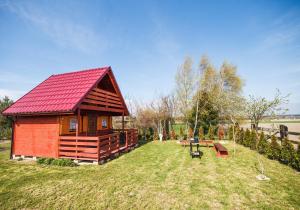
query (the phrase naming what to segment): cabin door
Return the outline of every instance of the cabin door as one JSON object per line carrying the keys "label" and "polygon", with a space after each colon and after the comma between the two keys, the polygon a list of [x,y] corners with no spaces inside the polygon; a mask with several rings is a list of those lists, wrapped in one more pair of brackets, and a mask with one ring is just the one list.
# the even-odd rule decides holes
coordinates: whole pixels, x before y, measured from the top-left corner
{"label": "cabin door", "polygon": [[88,116],[88,135],[96,135],[97,133],[97,115],[93,113],[89,113]]}

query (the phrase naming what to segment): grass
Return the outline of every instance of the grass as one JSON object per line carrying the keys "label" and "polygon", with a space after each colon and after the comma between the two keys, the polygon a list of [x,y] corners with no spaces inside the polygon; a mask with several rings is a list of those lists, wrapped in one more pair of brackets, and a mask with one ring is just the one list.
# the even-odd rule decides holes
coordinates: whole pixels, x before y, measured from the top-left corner
{"label": "grass", "polygon": [[[215,157],[215,153],[212,149],[201,148],[204,153],[202,159],[190,159],[188,148],[184,148],[174,142],[167,143],[153,142],[144,145],[133,151],[103,165],[97,166],[91,165],[76,167],[43,166],[30,162],[8,160],[9,154],[9,144],[1,144],[0,157],[0,209],[300,209],[300,175],[292,169],[275,161],[269,160],[263,157],[267,175],[272,180],[263,182],[256,180],[255,176],[259,173],[257,169],[257,153],[238,145],[235,158],[219,159]],[[233,144],[229,142],[226,146],[232,155]]]}

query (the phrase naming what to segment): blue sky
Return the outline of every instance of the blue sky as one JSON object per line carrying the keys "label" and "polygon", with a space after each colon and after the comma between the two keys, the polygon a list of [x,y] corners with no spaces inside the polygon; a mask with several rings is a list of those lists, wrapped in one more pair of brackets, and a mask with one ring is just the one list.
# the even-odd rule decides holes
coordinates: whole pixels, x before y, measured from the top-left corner
{"label": "blue sky", "polygon": [[202,54],[206,54],[217,67],[225,60],[237,65],[239,73],[245,81],[244,94],[271,97],[275,94],[277,88],[284,93],[291,93],[289,108],[291,113],[300,113],[300,2],[294,1],[187,1],[157,1],[153,0],[145,1],[118,1],[114,0],[108,1],[10,1],[0,0],[0,96],[7,95],[15,99],[21,96],[50,75],[70,71],[111,65],[113,69],[123,94],[141,100],[148,101],[160,94],[168,94],[174,87],[174,78],[178,67],[186,56],[191,56],[197,65]]}

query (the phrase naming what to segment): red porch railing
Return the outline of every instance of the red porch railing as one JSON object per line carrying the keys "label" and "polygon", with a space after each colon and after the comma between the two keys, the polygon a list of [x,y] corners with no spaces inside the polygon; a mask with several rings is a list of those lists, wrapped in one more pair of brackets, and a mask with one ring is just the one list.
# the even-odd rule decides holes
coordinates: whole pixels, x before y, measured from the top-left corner
{"label": "red porch railing", "polygon": [[117,131],[111,134],[96,136],[59,136],[58,153],[59,158],[69,158],[77,160],[82,160],[99,161],[107,158],[121,151],[127,150],[132,147],[134,147],[137,143],[138,138],[138,134],[136,129],[125,129],[125,141],[124,145],[120,145],[120,134],[121,130],[114,130]]}

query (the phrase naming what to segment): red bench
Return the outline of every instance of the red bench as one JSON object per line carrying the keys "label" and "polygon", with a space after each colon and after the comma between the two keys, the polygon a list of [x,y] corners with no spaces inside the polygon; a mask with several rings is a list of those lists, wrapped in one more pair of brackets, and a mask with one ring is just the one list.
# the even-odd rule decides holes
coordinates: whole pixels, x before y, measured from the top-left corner
{"label": "red bench", "polygon": [[219,157],[226,157],[228,156],[228,152],[227,150],[222,144],[218,143],[214,143],[214,149],[215,149],[217,153],[216,156]]}

